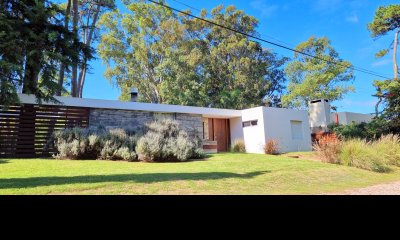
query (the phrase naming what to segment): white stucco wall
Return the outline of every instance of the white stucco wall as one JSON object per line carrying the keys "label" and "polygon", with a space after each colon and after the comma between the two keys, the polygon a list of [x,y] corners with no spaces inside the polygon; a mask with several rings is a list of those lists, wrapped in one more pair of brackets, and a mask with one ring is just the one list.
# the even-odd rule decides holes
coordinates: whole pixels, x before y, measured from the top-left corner
{"label": "white stucco wall", "polygon": [[[265,136],[265,143],[270,139],[278,140],[279,148],[280,152],[307,151],[312,151],[311,140],[311,134],[308,114],[307,111],[289,109],[279,108],[273,108],[263,107],[263,113]],[[292,133],[291,121],[301,122],[301,139],[295,139]]]}
{"label": "white stucco wall", "polygon": [[230,118],[230,127],[231,143],[232,145],[235,141],[236,140],[244,140],[243,130],[242,125],[242,118],[240,117],[236,118]]}
{"label": "white stucco wall", "polygon": [[[305,151],[309,151],[312,149],[311,144],[311,134],[309,120],[307,111],[278,108],[258,107],[256,108],[242,110],[242,121],[258,120],[257,126],[249,126],[243,128],[243,134],[247,152],[252,153],[264,153],[263,148],[266,142],[271,139],[278,141],[280,152]],[[297,121],[301,122],[301,139],[294,139],[292,133],[291,121]]]}
{"label": "white stucco wall", "polygon": [[265,135],[263,117],[263,107],[258,107],[249,109],[242,110],[242,122],[256,120],[258,120],[258,125],[254,126],[243,127],[243,138],[245,142],[246,152],[251,153],[264,153],[263,148],[265,141]]}
{"label": "white stucco wall", "polygon": [[309,106],[309,116],[310,126],[313,127],[326,127],[331,123],[330,104],[331,103],[324,101],[326,100],[322,100],[322,101],[314,103],[310,103]]}
{"label": "white stucco wall", "polygon": [[[374,115],[369,114],[365,114],[349,112],[338,112],[337,115],[338,113],[339,124],[347,125],[352,123],[353,122],[358,123],[365,122],[369,122],[372,120],[373,116]],[[331,116],[332,122],[335,123],[336,121],[336,113],[332,113]]]}

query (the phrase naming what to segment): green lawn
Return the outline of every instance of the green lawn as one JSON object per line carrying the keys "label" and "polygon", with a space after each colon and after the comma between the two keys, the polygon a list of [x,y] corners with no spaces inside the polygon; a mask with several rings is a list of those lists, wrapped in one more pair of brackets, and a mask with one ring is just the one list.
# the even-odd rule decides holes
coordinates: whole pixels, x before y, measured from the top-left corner
{"label": "green lawn", "polygon": [[283,156],[272,156],[252,154],[232,154],[228,153],[214,155],[204,160],[181,163],[142,163],[138,162],[90,161],[31,159],[27,160],[13,159],[0,159],[0,194],[314,194],[334,192],[386,182],[400,180],[400,168],[390,173],[376,173],[349,167],[322,163],[308,160],[290,158]]}

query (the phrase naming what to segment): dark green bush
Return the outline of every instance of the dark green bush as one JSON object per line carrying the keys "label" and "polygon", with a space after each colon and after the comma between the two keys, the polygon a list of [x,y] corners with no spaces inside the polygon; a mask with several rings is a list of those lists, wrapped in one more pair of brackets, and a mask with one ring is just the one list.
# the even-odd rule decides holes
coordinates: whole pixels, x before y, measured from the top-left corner
{"label": "dark green bush", "polygon": [[353,138],[372,140],[380,138],[383,135],[391,133],[388,121],[382,118],[374,118],[371,122],[367,123],[363,122],[364,123],[354,123],[347,125],[338,125],[334,124],[329,126],[329,129],[333,132],[338,136],[344,139],[355,139]]}

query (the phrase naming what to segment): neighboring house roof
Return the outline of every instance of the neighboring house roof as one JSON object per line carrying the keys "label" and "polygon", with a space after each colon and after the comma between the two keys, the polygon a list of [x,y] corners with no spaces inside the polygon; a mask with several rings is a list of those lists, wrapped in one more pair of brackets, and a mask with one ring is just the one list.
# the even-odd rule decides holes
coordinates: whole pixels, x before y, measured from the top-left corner
{"label": "neighboring house roof", "polygon": [[[126,102],[114,100],[87,99],[85,98],[60,97],[55,98],[60,101],[62,105],[79,107],[97,108],[108,109],[133,110],[154,112],[171,113],[201,114],[205,117],[223,118],[232,117],[241,117],[242,115],[241,110],[224,109],[214,108],[199,107],[187,106],[176,105],[158,104],[151,103],[131,102]],[[36,100],[35,95],[19,94],[19,96],[21,103],[32,104],[37,104]],[[50,105],[58,105],[50,102],[45,102],[45,104]]]}

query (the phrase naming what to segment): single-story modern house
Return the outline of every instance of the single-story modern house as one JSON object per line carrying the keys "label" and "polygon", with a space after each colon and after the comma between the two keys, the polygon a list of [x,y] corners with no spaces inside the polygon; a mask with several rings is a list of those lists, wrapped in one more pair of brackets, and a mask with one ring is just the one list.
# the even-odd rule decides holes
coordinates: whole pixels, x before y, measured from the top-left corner
{"label": "single-story modern house", "polygon": [[[307,151],[311,150],[311,136],[308,115],[307,111],[293,110],[289,109],[265,107],[259,107],[242,110],[223,109],[147,103],[133,102],[126,102],[111,100],[86,99],[67,97],[57,97],[63,106],[87,108],[89,113],[88,122],[88,126],[103,126],[109,128],[115,128],[119,127],[132,129],[141,127],[147,122],[158,119],[167,118],[174,119],[193,136],[197,136],[203,138],[203,147],[206,152],[221,152],[228,151],[232,143],[236,140],[244,140],[247,152],[252,153],[263,153],[263,148],[266,142],[270,139],[277,140],[280,152],[299,151]],[[36,104],[35,96],[31,95],[19,94],[21,103],[26,104]],[[47,105],[56,105],[51,103],[44,103]],[[133,95],[132,99],[136,99]]]}
{"label": "single-story modern house", "polygon": [[[248,153],[263,153],[265,144],[270,140],[277,140],[279,152],[308,151],[312,150],[311,133],[326,131],[328,125],[335,121],[344,124],[352,122],[370,121],[371,116],[367,114],[343,113],[337,113],[331,114],[329,101],[324,99],[311,101],[309,111],[267,107],[262,106],[248,109],[239,110],[145,103],[136,102],[137,91],[133,91],[131,103],[113,100],[103,100],[66,97],[56,97],[62,104],[46,103],[38,106],[34,95],[19,94],[21,105],[7,110],[0,107],[0,125],[3,145],[8,145],[0,151],[0,155],[31,155],[36,156],[46,153],[45,145],[52,133],[58,129],[74,126],[91,127],[102,126],[108,128],[122,128],[139,131],[147,122],[167,118],[176,120],[191,136],[203,139],[203,149],[207,152],[227,152],[236,140],[243,140]],[[47,154],[52,154],[48,150]]]}

